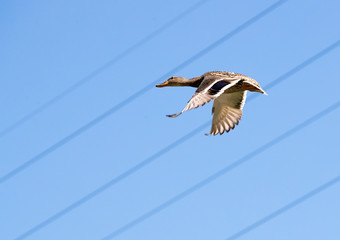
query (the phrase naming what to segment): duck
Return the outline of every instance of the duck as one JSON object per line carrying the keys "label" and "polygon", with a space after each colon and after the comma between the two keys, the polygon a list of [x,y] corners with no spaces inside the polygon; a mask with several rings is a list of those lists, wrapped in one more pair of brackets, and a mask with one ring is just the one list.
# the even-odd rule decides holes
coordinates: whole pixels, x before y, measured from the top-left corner
{"label": "duck", "polygon": [[201,76],[188,79],[183,77],[173,76],[164,82],[155,86],[159,88],[168,87],[188,86],[196,88],[198,89],[196,91],[188,102],[185,108],[180,112],[175,114],[167,115],[167,117],[174,118],[189,110],[197,108],[213,100],[214,102],[212,109],[213,118],[210,133],[205,135],[215,135],[220,134],[221,136],[224,132],[228,132],[233,129],[238,125],[243,113],[243,109],[246,99],[247,91],[256,92],[268,95],[261,87],[257,81],[247,76],[233,72],[225,71],[212,71],[203,74]]}

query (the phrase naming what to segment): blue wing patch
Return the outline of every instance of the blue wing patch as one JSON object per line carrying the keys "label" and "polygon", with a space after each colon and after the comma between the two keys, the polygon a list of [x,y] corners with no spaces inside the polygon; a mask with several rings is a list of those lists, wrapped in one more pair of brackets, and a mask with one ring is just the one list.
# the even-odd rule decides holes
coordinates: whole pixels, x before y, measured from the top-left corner
{"label": "blue wing patch", "polygon": [[209,94],[211,95],[214,95],[218,93],[222,88],[229,84],[228,82],[224,81],[220,81],[216,82],[209,90]]}

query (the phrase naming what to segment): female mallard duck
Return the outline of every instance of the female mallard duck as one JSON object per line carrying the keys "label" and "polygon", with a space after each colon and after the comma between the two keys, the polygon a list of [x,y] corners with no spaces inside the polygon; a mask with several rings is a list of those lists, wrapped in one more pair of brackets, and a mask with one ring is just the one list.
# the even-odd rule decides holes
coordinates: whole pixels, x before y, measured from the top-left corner
{"label": "female mallard duck", "polygon": [[185,108],[180,113],[166,116],[171,117],[176,117],[188,110],[202,106],[212,100],[215,100],[212,108],[213,120],[210,135],[223,134],[225,130],[228,132],[235,127],[235,123],[237,126],[242,115],[242,109],[245,103],[247,90],[255,92],[259,92],[267,95],[266,93],[254,79],[243,75],[232,72],[220,71],[213,71],[205,73],[201,76],[189,79],[174,76],[169,78],[168,80],[161,84],[156,85],[156,87],[177,86],[187,86],[196,87],[197,89]]}

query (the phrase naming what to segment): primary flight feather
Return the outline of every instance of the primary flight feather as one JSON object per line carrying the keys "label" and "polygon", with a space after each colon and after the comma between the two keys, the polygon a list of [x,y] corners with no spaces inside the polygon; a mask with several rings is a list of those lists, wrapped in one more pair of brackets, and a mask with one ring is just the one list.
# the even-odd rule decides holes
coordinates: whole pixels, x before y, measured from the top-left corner
{"label": "primary flight feather", "polygon": [[166,115],[169,117],[176,117],[189,110],[204,105],[214,99],[213,109],[212,107],[213,119],[210,135],[223,134],[225,131],[228,132],[238,124],[242,115],[242,111],[246,98],[246,92],[249,91],[259,92],[267,95],[266,93],[255,80],[247,76],[233,72],[219,71],[211,71],[213,72],[208,72],[198,77],[188,79],[181,77],[174,76],[169,78],[168,80],[161,84],[156,85],[156,87],[179,86],[187,86],[196,87],[197,89],[185,108],[179,113],[171,115]]}

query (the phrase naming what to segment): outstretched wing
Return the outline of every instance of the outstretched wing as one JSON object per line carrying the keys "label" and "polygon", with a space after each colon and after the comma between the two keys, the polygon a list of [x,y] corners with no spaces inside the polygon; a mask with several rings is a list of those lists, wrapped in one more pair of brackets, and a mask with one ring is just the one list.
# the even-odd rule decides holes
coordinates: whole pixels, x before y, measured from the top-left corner
{"label": "outstretched wing", "polygon": [[170,115],[166,115],[169,117],[176,117],[180,115],[184,112],[197,107],[202,106],[211,101],[217,98],[227,89],[235,85],[240,79],[236,78],[222,78],[210,77],[203,80],[202,83],[192,97],[188,102],[187,106],[179,113]]}
{"label": "outstretched wing", "polygon": [[240,91],[232,93],[225,93],[219,96],[215,101],[213,107],[213,115],[214,113],[212,125],[210,133],[211,135],[222,134],[226,131],[228,132],[232,129],[238,124],[241,119],[242,114],[242,110],[246,99],[246,91]]}

